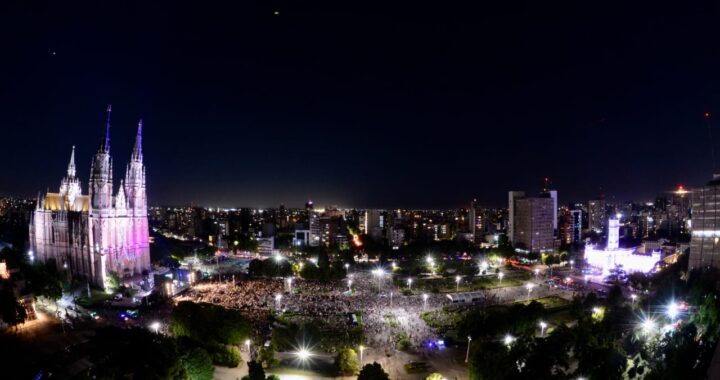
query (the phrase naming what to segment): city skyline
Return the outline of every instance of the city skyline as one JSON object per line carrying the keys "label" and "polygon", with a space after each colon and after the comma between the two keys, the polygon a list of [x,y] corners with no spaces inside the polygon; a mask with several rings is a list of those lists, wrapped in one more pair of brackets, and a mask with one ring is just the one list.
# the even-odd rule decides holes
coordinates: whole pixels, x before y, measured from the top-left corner
{"label": "city skyline", "polygon": [[[64,157],[74,144],[78,155],[89,156],[99,140],[104,107],[112,103],[119,112],[114,124],[120,144],[128,144],[137,118],[145,119],[149,167],[148,200],[152,204],[242,207],[301,206],[306,200],[358,208],[461,208],[474,198],[488,206],[503,206],[507,190],[541,190],[543,177],[551,177],[562,204],[596,198],[601,194],[618,202],[648,200],[683,183],[687,188],[700,187],[713,177],[708,133],[703,114],[717,109],[718,55],[713,51],[712,10],[689,5],[680,10],[636,5],[600,9],[588,4],[520,7],[470,5],[468,9],[385,6],[360,10],[341,4],[313,6],[281,2],[236,4],[223,12],[191,8],[182,4],[117,7],[109,3],[86,8],[52,4],[31,9],[19,6],[4,14],[1,29],[13,37],[5,50],[9,58],[0,63],[0,140],[20,142],[3,146],[0,157],[6,163],[0,195],[31,197],[45,189],[65,163],[47,157]],[[87,181],[88,163],[79,162],[78,175]]]}

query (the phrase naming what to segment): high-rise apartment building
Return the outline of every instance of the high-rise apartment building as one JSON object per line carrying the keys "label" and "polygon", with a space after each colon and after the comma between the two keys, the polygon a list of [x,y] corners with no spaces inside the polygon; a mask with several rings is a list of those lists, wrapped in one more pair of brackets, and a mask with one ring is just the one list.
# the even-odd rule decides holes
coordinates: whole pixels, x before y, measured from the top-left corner
{"label": "high-rise apartment building", "polygon": [[526,194],[522,191],[510,191],[508,194],[508,215],[507,234],[508,238],[511,243],[515,243],[514,239],[515,233],[514,235],[514,230],[515,200],[518,198],[523,198]]}
{"label": "high-rise apartment building", "polygon": [[550,196],[544,195],[536,197],[528,197],[520,196],[519,192],[510,192],[510,222],[509,227],[511,240],[516,248],[534,252],[544,252],[554,250],[554,236],[553,221],[554,211],[553,200]]}
{"label": "high-rise apartment building", "polygon": [[690,248],[689,265],[689,269],[704,269],[712,267],[720,268],[720,175],[714,175],[714,179],[705,186],[694,190],[692,194],[692,230]]}
{"label": "high-rise apartment building", "polygon": [[598,232],[598,233],[602,232],[605,225],[606,214],[605,205],[605,199],[596,199],[588,201],[588,229],[591,231]]}

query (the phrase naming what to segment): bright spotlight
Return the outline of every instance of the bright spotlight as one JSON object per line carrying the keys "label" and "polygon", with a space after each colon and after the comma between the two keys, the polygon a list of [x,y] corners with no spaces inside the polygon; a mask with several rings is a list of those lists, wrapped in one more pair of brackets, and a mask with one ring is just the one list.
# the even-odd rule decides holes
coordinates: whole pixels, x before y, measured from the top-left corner
{"label": "bright spotlight", "polygon": [[307,361],[312,355],[312,353],[308,350],[304,348],[302,348],[295,353],[299,360],[300,359],[302,361]]}
{"label": "bright spotlight", "polygon": [[504,337],[503,341],[505,345],[511,345],[515,338],[509,334],[508,334]]}
{"label": "bright spotlight", "polygon": [[655,321],[650,318],[646,318],[642,321],[641,326],[642,332],[647,335],[654,333],[657,327],[657,323]]}
{"label": "bright spotlight", "polygon": [[679,308],[678,304],[674,301],[672,301],[667,307],[666,313],[668,317],[672,320],[674,320],[679,314]]}

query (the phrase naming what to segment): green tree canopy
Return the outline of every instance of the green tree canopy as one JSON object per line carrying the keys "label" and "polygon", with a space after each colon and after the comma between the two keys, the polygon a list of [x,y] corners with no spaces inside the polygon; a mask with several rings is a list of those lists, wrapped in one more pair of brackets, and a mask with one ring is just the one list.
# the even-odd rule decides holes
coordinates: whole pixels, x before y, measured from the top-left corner
{"label": "green tree canopy", "polygon": [[372,362],[374,363],[364,365],[357,378],[357,380],[390,380],[389,376],[384,370],[380,364],[376,362]]}
{"label": "green tree canopy", "polygon": [[335,363],[340,373],[346,375],[350,375],[354,374],[358,372],[360,368],[360,364],[358,359],[357,354],[352,348],[346,348],[339,351]]}
{"label": "green tree canopy", "polygon": [[195,347],[187,352],[182,358],[183,367],[184,367],[187,378],[193,380],[213,380],[214,367],[210,356],[207,351],[199,347]]}
{"label": "green tree canopy", "polygon": [[23,323],[27,319],[26,311],[23,304],[17,299],[12,291],[9,287],[3,287],[0,291],[0,319],[1,319],[10,326],[13,327]]}
{"label": "green tree canopy", "polygon": [[218,343],[239,345],[248,337],[250,329],[249,324],[245,318],[237,311],[224,308],[220,306],[204,303],[196,303],[188,301],[184,301],[176,305],[172,311],[170,329],[177,336],[185,336],[204,343]]}

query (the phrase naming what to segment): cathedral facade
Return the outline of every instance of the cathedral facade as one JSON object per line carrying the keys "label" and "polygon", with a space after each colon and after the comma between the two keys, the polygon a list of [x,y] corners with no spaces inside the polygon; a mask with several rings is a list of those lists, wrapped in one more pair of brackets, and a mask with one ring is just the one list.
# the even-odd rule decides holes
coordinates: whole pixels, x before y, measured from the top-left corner
{"label": "cathedral facade", "polygon": [[82,194],[81,180],[76,176],[75,155],[73,147],[66,175],[62,180],[57,193],[50,192],[38,196],[37,205],[30,222],[29,233],[30,246],[36,259],[42,262],[54,261],[59,270],[68,270],[74,278],[86,279],[97,286],[104,287],[109,274],[113,272],[124,278],[134,278],[148,274],[151,269],[150,260],[145,171],[142,149],[142,119],[138,125],[137,134],[130,160],[126,168],[125,177],[115,192],[113,177],[113,162],[110,153],[110,120],[111,108],[108,106],[105,134],[92,160],[87,195]]}

